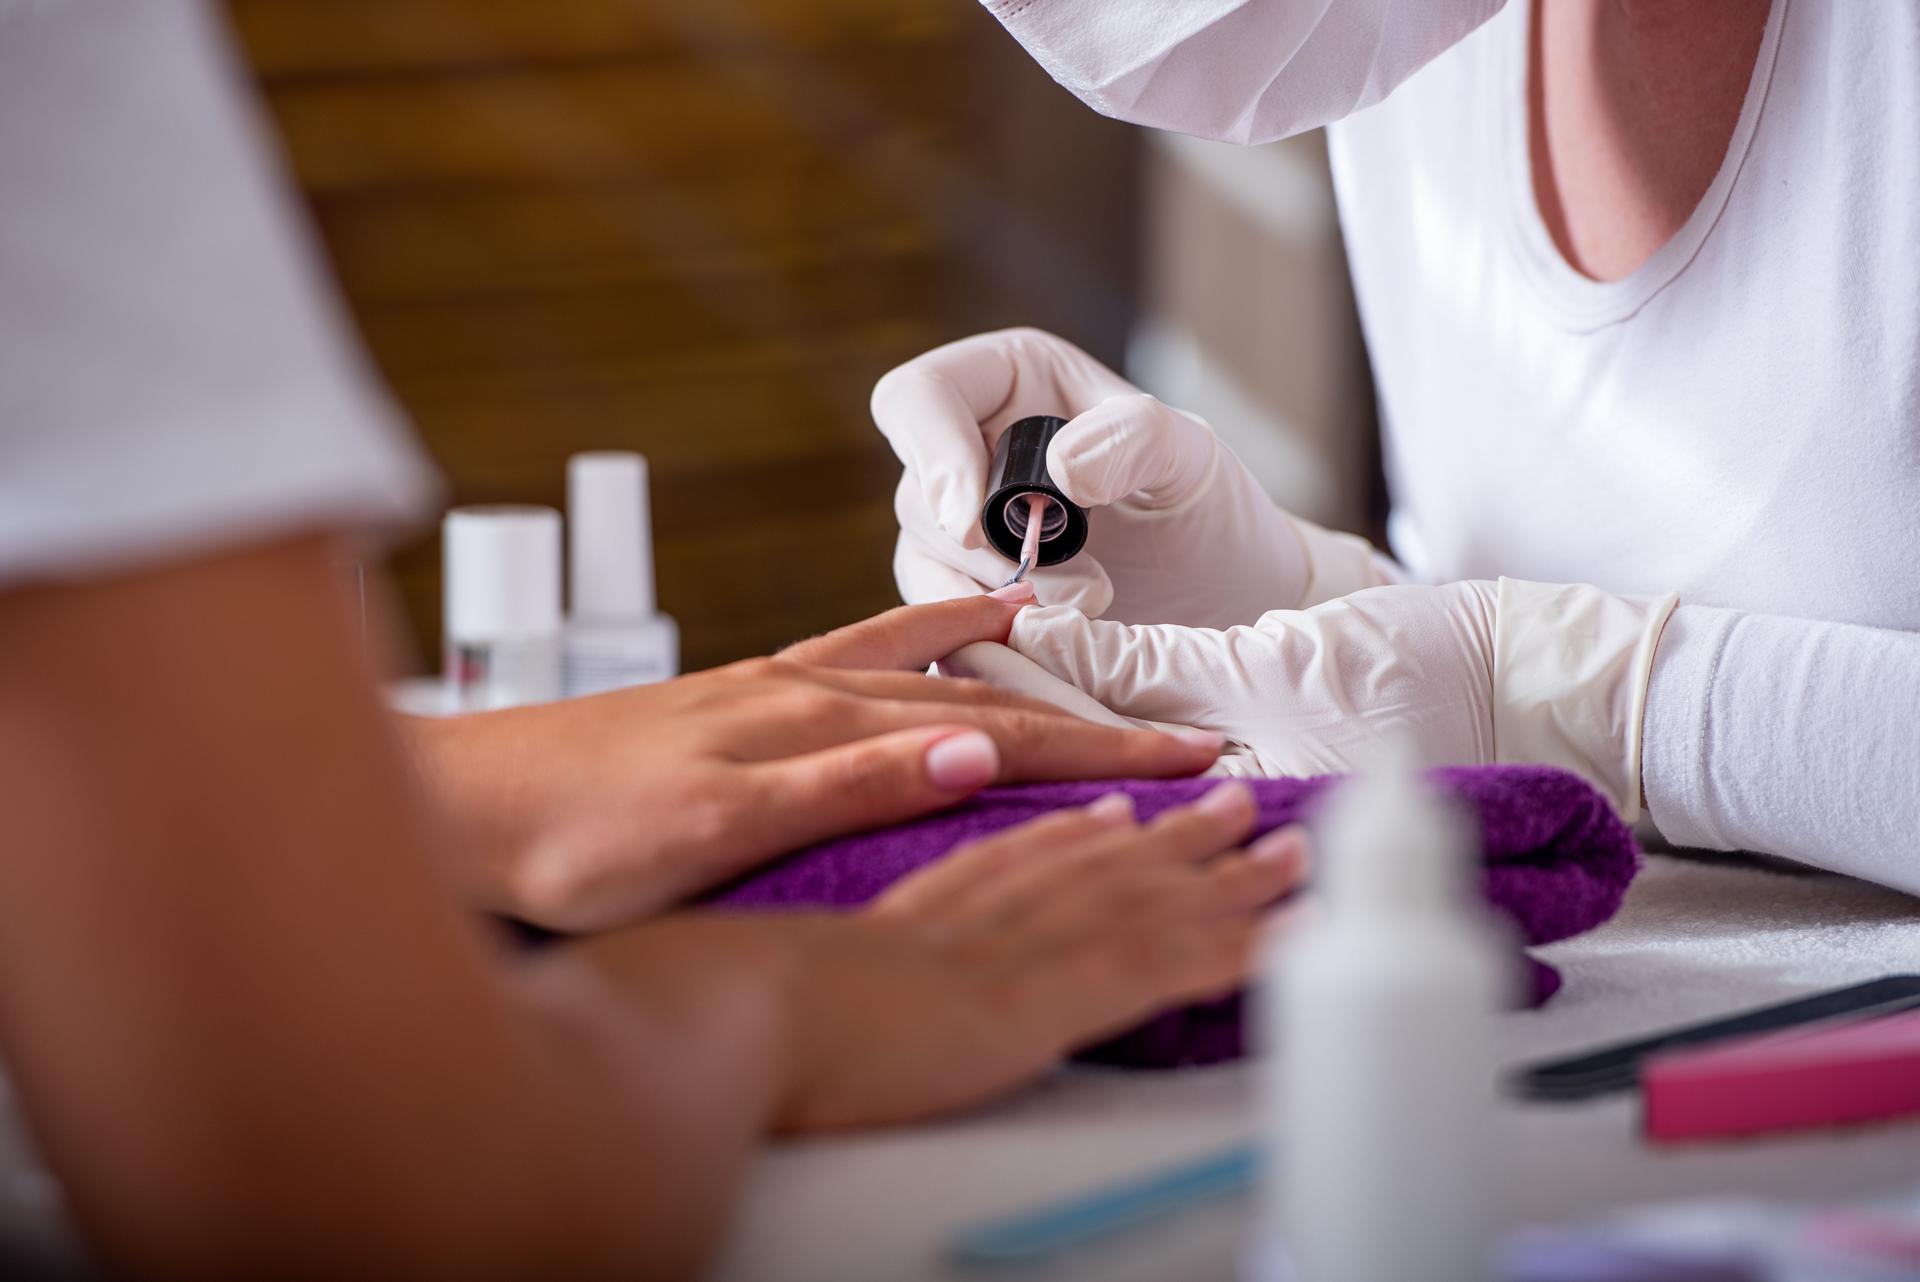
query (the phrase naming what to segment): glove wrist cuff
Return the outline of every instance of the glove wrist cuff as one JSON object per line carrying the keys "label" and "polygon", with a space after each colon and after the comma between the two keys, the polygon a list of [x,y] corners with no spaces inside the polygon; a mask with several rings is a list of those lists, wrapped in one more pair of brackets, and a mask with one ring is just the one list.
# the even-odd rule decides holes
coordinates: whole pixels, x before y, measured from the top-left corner
{"label": "glove wrist cuff", "polygon": [[1555,585],[1500,578],[1494,640],[1493,723],[1496,761],[1547,763],[1579,774],[1607,794],[1621,815],[1631,822],[1640,812],[1642,724],[1653,657],[1662,629],[1679,599],[1673,594],[1657,598],[1626,598],[1587,585]]}

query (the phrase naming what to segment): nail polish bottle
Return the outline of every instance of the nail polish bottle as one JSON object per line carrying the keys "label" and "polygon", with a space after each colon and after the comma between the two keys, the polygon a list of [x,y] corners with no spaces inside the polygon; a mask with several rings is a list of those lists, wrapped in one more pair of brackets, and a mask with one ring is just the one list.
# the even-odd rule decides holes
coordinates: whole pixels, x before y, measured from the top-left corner
{"label": "nail polish bottle", "polygon": [[647,460],[635,452],[604,451],[573,455],[568,464],[568,500],[570,615],[565,637],[564,686],[567,696],[591,694],[670,678],[678,673],[678,624],[656,608]]}
{"label": "nail polish bottle", "polygon": [[520,505],[458,507],[447,514],[443,524],[444,609],[446,706],[453,712],[483,711],[556,699],[561,695],[560,514],[552,508]]}

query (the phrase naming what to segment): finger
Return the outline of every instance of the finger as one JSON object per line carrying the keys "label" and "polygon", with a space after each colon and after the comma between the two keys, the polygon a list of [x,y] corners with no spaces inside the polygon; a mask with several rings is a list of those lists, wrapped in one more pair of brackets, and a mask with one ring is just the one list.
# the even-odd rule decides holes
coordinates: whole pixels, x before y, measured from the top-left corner
{"label": "finger", "polygon": [[1112,918],[1116,903],[1144,907],[1150,917],[1162,919],[1175,911],[1172,904],[1157,904],[1142,888],[1158,894],[1173,887],[1163,875],[1168,866],[1196,862],[1232,849],[1244,838],[1255,820],[1256,808],[1250,787],[1243,781],[1229,779],[1194,803],[1164,812],[1147,825],[1115,831],[1051,860],[1037,861],[1010,873],[991,888],[995,902],[1029,902],[1049,905],[1049,915],[1070,929],[1079,921],[1096,928]]}
{"label": "finger", "polygon": [[1090,839],[1134,824],[1132,801],[1126,794],[1114,791],[1087,806],[1059,812],[1026,822],[986,839],[956,847],[947,856],[897,883],[873,905],[875,911],[915,917],[956,917],[973,909],[983,889],[988,891],[1014,868],[1060,859],[1064,852],[1074,851]]}
{"label": "finger", "polygon": [[946,715],[983,729],[995,738],[1002,760],[1001,782],[1034,782],[1093,779],[1186,777],[1206,769],[1220,755],[1221,737],[1204,731],[1158,731],[1100,725],[1056,712],[1039,713],[1018,709],[970,708],[952,706]]}
{"label": "finger", "polygon": [[846,696],[835,703],[795,698],[792,718],[733,754],[740,760],[768,760],[913,728],[939,725],[964,726],[984,731],[996,742],[1001,762],[1000,782],[1036,782],[1091,779],[1184,777],[1206,770],[1219,757],[1224,740],[1210,731],[1175,728],[1164,730],[1092,723],[1050,706],[1036,710],[960,702],[920,702]]}
{"label": "finger", "polygon": [[[1305,835],[1296,827],[1269,834],[1247,849],[1193,857],[1190,851],[1171,850],[1166,842],[1148,847],[1169,877],[1127,879],[1113,876],[1111,867],[1090,867],[1086,872],[1090,884],[1110,890],[1110,895],[1092,895],[1086,908],[1101,919],[1136,919],[1136,933],[1179,928],[1181,923],[1196,920],[1211,922],[1251,914],[1261,915],[1304,884],[1311,866]],[[1154,840],[1149,828],[1138,834],[1143,841]],[[1145,868],[1145,861],[1137,861],[1133,866]]]}
{"label": "finger", "polygon": [[1269,705],[1278,696],[1280,683],[1312,661],[1312,653],[1290,654],[1288,647],[1302,640],[1285,630],[1276,637],[1247,626],[1220,631],[1167,624],[1130,625],[1087,617],[1065,608],[1036,608],[1018,614],[1007,645],[1122,716],[1203,727],[1232,735],[1243,717]]}
{"label": "finger", "polygon": [[1204,771],[1218,758],[1224,742],[1219,735],[1178,728],[1140,729],[1115,717],[1109,725],[1084,720],[1049,704],[1007,706],[994,695],[981,702],[865,697],[831,685],[851,674],[802,667],[782,658],[762,699],[730,714],[754,731],[740,737],[727,754],[740,764],[765,763],[828,750],[871,738],[915,729],[966,728],[984,731],[996,744],[1002,783],[1077,779],[1182,777]]}
{"label": "finger", "polygon": [[1004,642],[1019,610],[1034,601],[1033,588],[1024,583],[994,592],[919,605],[903,606],[786,648],[781,657],[822,667],[924,671],[929,665],[965,645],[978,641]]}
{"label": "finger", "polygon": [[1205,420],[1172,409],[1146,393],[1135,393],[1107,399],[1074,419],[1051,440],[1047,457],[1048,469],[1056,484],[1077,504],[1093,508],[1132,498],[1152,506],[1168,506],[1197,491],[1205,483],[1220,444]]}
{"label": "finger", "polygon": [[1311,864],[1311,844],[1307,829],[1302,825],[1296,823],[1273,829],[1264,834],[1248,847],[1247,854],[1257,860],[1279,863],[1296,863],[1304,867]]}
{"label": "finger", "polygon": [[815,684],[871,699],[912,703],[1015,709],[1046,715],[1072,715],[1055,705],[1011,690],[1002,689],[983,681],[958,677],[934,677],[908,672],[867,671],[835,668],[802,668],[796,675]]}
{"label": "finger", "polygon": [[1200,915],[1211,917],[1234,916],[1263,911],[1275,905],[1302,885],[1307,875],[1308,863],[1304,845],[1294,844],[1282,857],[1256,858],[1249,854],[1228,854],[1208,865],[1202,872]]}
{"label": "finger", "polygon": [[1211,858],[1239,844],[1248,836],[1258,816],[1257,802],[1251,787],[1244,779],[1228,779],[1217,784],[1193,804],[1167,809],[1128,840],[1169,862],[1191,863]]}
{"label": "finger", "polygon": [[1259,962],[1264,912],[1250,911],[1231,916],[1191,917],[1161,927],[1161,947],[1138,950],[1130,957],[1159,1006],[1209,1000],[1228,995],[1251,979]]}
{"label": "finger", "polygon": [[1082,1023],[1073,1038],[1075,1049],[1096,1044],[1172,1007],[1224,997],[1249,981],[1258,963],[1259,923],[1249,920],[1190,921],[1169,925],[1149,941],[1140,941],[1137,931],[1109,931],[1102,938],[1085,941],[1057,970],[1072,982],[1071,1011]]}
{"label": "finger", "polygon": [[950,723],[902,730],[783,759],[747,765],[743,785],[756,797],[746,843],[758,854],[789,850],[831,837],[895,823],[953,805],[997,779],[1003,766],[993,738],[972,727]]}
{"label": "finger", "polygon": [[870,406],[876,426],[887,439],[942,531],[965,548],[982,547],[985,538],[977,527],[978,509],[984,498],[990,443],[984,437],[981,424],[1005,404],[1014,389],[1016,370],[1011,351],[998,335],[978,335],[939,347],[891,371],[876,383]]}

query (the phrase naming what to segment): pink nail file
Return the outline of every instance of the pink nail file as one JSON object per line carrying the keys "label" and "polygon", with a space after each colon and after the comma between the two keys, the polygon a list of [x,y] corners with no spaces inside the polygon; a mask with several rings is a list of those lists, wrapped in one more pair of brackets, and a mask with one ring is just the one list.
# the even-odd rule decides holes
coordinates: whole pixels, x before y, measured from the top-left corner
{"label": "pink nail file", "polygon": [[1697,1050],[1679,1050],[1651,1057],[1642,1068],[1645,1132],[1650,1139],[1662,1143],[1790,1131],[1920,1116],[1920,1009],[1878,1018],[1762,1035]]}

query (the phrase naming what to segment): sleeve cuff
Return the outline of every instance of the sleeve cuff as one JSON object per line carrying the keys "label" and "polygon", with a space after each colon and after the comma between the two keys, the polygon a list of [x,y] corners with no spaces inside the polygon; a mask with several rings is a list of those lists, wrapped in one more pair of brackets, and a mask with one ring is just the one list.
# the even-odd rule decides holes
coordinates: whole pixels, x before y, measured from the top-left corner
{"label": "sleeve cuff", "polygon": [[1734,847],[1714,820],[1710,785],[1710,710],[1714,684],[1739,611],[1691,605],[1675,611],[1662,635],[1652,668],[1643,727],[1642,770],[1649,817],[1664,839],[1676,846],[1725,851]]}

